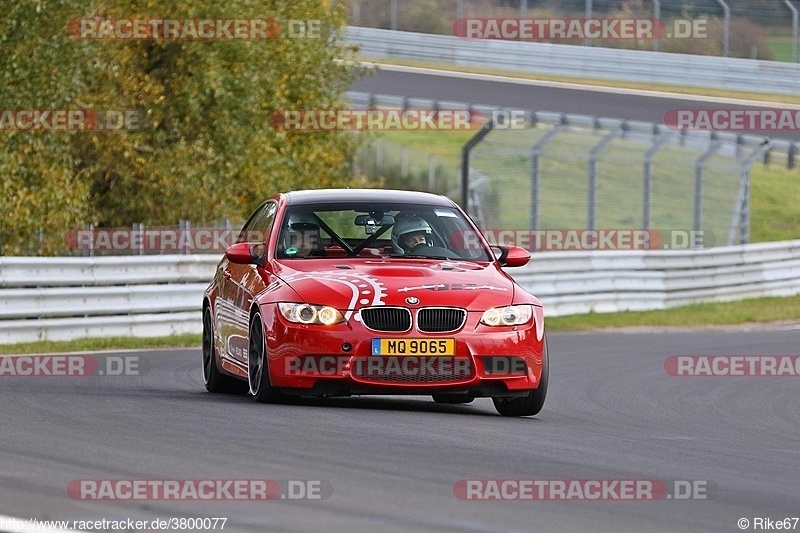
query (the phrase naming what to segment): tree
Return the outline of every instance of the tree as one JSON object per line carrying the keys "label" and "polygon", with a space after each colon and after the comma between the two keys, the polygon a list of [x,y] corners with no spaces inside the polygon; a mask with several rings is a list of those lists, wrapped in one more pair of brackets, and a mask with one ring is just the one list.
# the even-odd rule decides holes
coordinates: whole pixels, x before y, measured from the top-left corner
{"label": "tree", "polygon": [[[267,195],[278,190],[346,185],[350,162],[358,137],[347,132],[281,132],[269,120],[277,110],[343,108],[343,94],[356,72],[346,64],[354,52],[341,45],[340,29],[345,25],[345,9],[315,0],[276,1],[232,0],[220,5],[198,0],[184,0],[178,5],[149,0],[137,4],[109,5],[96,0],[40,1],[38,10],[32,2],[16,6],[0,17],[0,35],[9,54],[0,55],[0,70],[5,73],[7,90],[0,96],[0,109],[47,108],[90,108],[102,118],[104,111],[123,112],[130,109],[145,117],[144,128],[61,133],[12,131],[0,133],[5,152],[0,157],[0,170],[4,177],[3,211],[10,212],[2,223],[1,253],[24,253],[31,233],[43,227],[47,252],[58,251],[62,233],[83,221],[106,226],[173,224],[182,218],[204,223],[227,217],[242,219]],[[88,17],[103,19],[274,19],[280,27],[281,37],[264,40],[83,40],[68,36],[76,27],[72,20]],[[321,38],[288,38],[289,20],[321,21]]]}

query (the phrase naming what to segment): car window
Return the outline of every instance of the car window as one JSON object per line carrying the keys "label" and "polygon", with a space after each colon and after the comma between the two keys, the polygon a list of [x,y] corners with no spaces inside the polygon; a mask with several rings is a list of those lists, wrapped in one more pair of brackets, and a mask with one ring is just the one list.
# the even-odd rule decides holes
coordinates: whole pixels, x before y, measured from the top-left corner
{"label": "car window", "polygon": [[[439,259],[490,261],[492,256],[477,232],[459,210],[448,207],[437,207],[420,204],[385,204],[375,203],[342,205],[316,204],[289,207],[284,215],[275,253],[277,258],[290,259],[308,259],[336,256],[352,257],[365,255],[398,258],[406,256],[421,256]],[[418,239],[421,232],[425,238],[415,246],[400,238],[401,234],[417,234]]]}
{"label": "car window", "polygon": [[277,209],[277,203],[273,201],[268,201],[257,209],[245,225],[237,238],[237,242],[266,242],[271,232]]}

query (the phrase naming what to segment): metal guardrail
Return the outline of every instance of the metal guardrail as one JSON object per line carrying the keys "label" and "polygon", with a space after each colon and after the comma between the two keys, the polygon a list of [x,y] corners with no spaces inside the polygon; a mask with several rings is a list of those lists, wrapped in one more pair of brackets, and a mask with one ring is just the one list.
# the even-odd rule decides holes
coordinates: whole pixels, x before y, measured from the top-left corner
{"label": "metal guardrail", "polygon": [[663,309],[700,302],[714,302],[771,296],[788,296],[800,294],[800,240],[793,241],[751,244],[704,250],[686,251],[628,251],[552,252],[537,254],[527,267],[510,270],[515,280],[542,300],[548,316],[588,313]]}
{"label": "metal guardrail", "polygon": [[[0,258],[0,344],[45,340],[66,340],[84,337],[131,336],[146,337],[201,332],[200,308],[204,288],[219,258],[211,256],[135,256],[131,257],[59,258]],[[610,251],[537,253],[527,267],[509,270],[516,280],[543,301],[547,316],[599,312],[660,309],[697,302],[726,301],[751,297],[800,295],[800,240],[784,242],[752,244],[698,251]],[[81,273],[87,274],[84,287],[72,287]],[[26,282],[19,274],[24,271],[31,273]]]}
{"label": "metal guardrail", "polygon": [[68,340],[85,337],[131,336],[136,337],[163,336],[186,333],[200,333],[200,308],[203,293],[219,260],[215,255],[166,255],[162,256],[91,257],[79,258],[0,257],[0,344],[49,340]]}
{"label": "metal guardrail", "polygon": [[457,37],[349,26],[347,30],[347,44],[360,46],[362,56],[372,58],[429,61],[470,67],[499,69],[549,75],[695,86],[699,87],[793,95],[800,95],[800,64],[759,60],[589,47],[544,43],[471,39]]}

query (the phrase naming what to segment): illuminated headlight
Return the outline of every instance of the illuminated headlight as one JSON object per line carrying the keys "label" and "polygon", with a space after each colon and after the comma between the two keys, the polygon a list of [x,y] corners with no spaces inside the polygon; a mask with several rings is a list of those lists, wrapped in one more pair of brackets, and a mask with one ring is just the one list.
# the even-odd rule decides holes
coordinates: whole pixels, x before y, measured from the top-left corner
{"label": "illuminated headlight", "polygon": [[514,305],[505,307],[491,308],[484,312],[481,319],[481,323],[490,326],[506,326],[521,325],[526,323],[532,318],[532,307],[529,305]]}
{"label": "illuminated headlight", "polygon": [[328,306],[319,306],[302,303],[279,303],[278,305],[281,315],[287,320],[291,322],[303,324],[332,325],[344,322],[344,318],[340,312],[336,309]]}

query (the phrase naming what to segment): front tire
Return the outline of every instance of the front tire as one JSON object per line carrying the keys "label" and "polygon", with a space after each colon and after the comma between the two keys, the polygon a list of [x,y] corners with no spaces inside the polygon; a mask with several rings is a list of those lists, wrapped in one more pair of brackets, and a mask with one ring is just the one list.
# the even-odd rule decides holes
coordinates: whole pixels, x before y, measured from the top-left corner
{"label": "front tire", "polygon": [[240,394],[246,392],[246,387],[243,382],[223,374],[218,370],[215,344],[214,339],[213,324],[210,306],[206,306],[203,312],[202,350],[203,356],[202,362],[203,368],[203,380],[206,390],[211,393],[236,393]]}
{"label": "front tire", "polygon": [[545,335],[543,346],[543,355],[542,372],[539,387],[523,397],[515,398],[492,398],[496,409],[500,415],[512,417],[529,416],[534,416],[540,412],[545,402],[547,392],[549,377],[549,353],[546,336]]}
{"label": "front tire", "polygon": [[271,385],[264,333],[264,328],[261,313],[256,311],[251,320],[249,331],[248,370],[248,381],[252,397],[259,403],[277,403],[284,400],[284,395]]}

